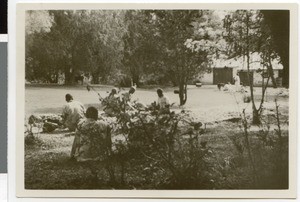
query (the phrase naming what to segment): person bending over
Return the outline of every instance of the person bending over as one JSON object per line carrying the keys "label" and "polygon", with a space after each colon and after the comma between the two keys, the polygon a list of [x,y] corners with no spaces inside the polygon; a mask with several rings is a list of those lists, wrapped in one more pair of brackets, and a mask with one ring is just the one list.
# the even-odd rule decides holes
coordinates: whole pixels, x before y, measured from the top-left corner
{"label": "person bending over", "polygon": [[168,98],[164,95],[163,90],[159,88],[160,89],[157,89],[158,100],[157,102],[158,108],[160,112],[169,112],[170,103]]}
{"label": "person bending over", "polygon": [[129,90],[128,92],[122,94],[121,103],[122,101],[122,106],[123,110],[125,109],[129,110],[127,109],[134,109],[134,107],[133,107],[131,102],[132,98],[132,96],[135,92],[136,90],[136,86],[132,86]]}
{"label": "person bending over", "polygon": [[66,94],[65,99],[67,103],[64,107],[63,109],[62,116],[62,121],[66,128],[67,127],[70,131],[74,132],[80,119],[84,118],[85,109],[82,103],[79,102],[74,100],[73,99],[72,95],[68,94]]}
{"label": "person bending over", "polygon": [[107,116],[112,117],[116,116],[116,114],[118,114],[120,110],[119,108],[120,102],[120,97],[118,95],[117,89],[115,88],[113,88],[110,93],[106,98],[100,100],[102,105],[104,106],[104,108],[103,110]]}

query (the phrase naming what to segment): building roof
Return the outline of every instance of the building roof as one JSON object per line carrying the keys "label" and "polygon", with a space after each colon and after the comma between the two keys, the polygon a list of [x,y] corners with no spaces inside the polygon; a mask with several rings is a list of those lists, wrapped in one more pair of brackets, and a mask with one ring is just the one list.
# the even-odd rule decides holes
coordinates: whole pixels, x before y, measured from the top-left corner
{"label": "building roof", "polygon": [[[213,60],[212,67],[217,68],[223,68],[225,67],[236,68],[240,70],[246,70],[247,68],[247,60],[245,56],[240,56],[242,57],[237,57],[229,59],[224,58],[226,57],[222,57]],[[264,68],[262,64],[261,63],[261,56],[259,53],[255,52],[256,53],[252,53],[250,59],[250,69],[255,70]],[[273,69],[283,69],[283,67],[278,58],[272,60],[272,65]]]}

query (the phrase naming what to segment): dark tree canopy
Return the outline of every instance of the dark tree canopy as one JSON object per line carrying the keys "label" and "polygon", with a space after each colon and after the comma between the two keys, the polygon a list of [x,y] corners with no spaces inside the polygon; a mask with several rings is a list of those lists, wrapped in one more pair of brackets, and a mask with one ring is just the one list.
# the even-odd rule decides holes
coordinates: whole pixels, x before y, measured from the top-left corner
{"label": "dark tree canopy", "polygon": [[[77,75],[85,73],[91,75],[94,83],[116,84],[121,85],[120,80],[132,81],[138,85],[149,84],[167,85],[172,84],[179,87],[180,105],[185,104],[187,99],[187,83],[200,76],[207,69],[211,67],[212,62],[225,54],[228,58],[244,56],[250,56],[257,51],[262,57],[262,66],[267,67],[272,75],[272,60],[280,58],[283,68],[283,85],[288,87],[289,81],[289,11],[246,10],[226,11],[198,10],[56,10],[49,11],[27,11],[26,24],[26,79],[32,81],[36,80],[44,82],[57,82],[58,75],[64,74],[66,84],[73,84]],[[276,80],[272,76],[272,83],[276,86]]]}
{"label": "dark tree canopy", "polygon": [[290,14],[288,10],[264,10],[260,11],[262,12],[266,21],[269,25],[271,30],[270,34],[274,37],[275,47],[275,48],[281,59],[282,64],[284,69],[283,70],[283,84],[285,87],[289,87],[289,54],[290,32]]}

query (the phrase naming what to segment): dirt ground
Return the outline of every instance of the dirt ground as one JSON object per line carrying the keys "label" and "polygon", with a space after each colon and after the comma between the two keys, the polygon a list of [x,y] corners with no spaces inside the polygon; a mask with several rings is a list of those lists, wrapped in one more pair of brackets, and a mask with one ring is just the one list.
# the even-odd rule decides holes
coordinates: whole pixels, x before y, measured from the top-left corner
{"label": "dirt ground", "polygon": [[[224,91],[219,91],[216,86],[210,85],[206,85],[201,87],[188,86],[188,97],[187,102],[184,107],[179,107],[179,99],[178,95],[173,93],[176,88],[165,88],[164,93],[169,99],[171,103],[175,103],[173,109],[183,109],[190,110],[201,122],[207,122],[226,119],[227,115],[237,114],[242,111],[242,109],[246,108],[246,112],[251,113],[251,103],[242,103],[242,93],[232,93]],[[26,86],[26,97],[25,112],[27,117],[32,114],[61,113],[63,105],[65,104],[65,94],[69,93],[73,95],[74,99],[80,101],[86,106],[94,106],[101,110],[101,106],[96,93],[92,91],[87,91],[86,86],[64,87],[66,86]],[[280,105],[287,109],[288,107],[288,96],[276,96],[276,95],[285,90],[282,88],[275,89],[269,88],[266,94],[266,99],[265,108],[275,108],[274,102],[275,96],[277,98]],[[134,99],[148,105],[157,100],[156,89],[146,89],[138,88],[132,99]],[[103,96],[106,96],[113,87],[107,86],[99,86],[94,88]],[[261,97],[261,88],[255,88],[254,92],[257,103]],[[124,89],[125,93],[128,89]]]}
{"label": "dirt ground", "polygon": [[[215,169],[219,171],[216,175],[217,182],[215,189],[245,189],[258,188],[252,186],[250,182],[252,177],[248,167],[242,164],[233,165],[239,155],[230,137],[243,134],[237,122],[225,121],[232,117],[237,117],[242,109],[246,108],[247,115],[251,115],[251,104],[242,102],[242,93],[237,93],[233,94],[228,92],[219,91],[216,86],[203,86],[199,88],[193,86],[189,86],[188,91],[188,99],[186,104],[183,108],[178,106],[179,99],[177,94],[172,93],[176,88],[168,88],[164,89],[165,93],[169,98],[171,103],[175,103],[173,110],[183,109],[191,111],[195,118],[208,124],[206,133],[202,136],[202,140],[207,141],[207,145],[212,149],[213,154],[210,160]],[[102,189],[118,188],[125,189],[153,189],[153,184],[149,183],[139,170],[131,170],[127,174],[127,179],[133,179],[124,187],[111,187],[107,181],[107,176],[101,171],[98,177],[104,181],[95,187],[91,180],[89,171],[83,166],[69,161],[69,155],[74,137],[69,135],[67,131],[55,131],[50,134],[36,134],[37,140],[34,145],[25,147],[25,187],[29,189],[89,189],[93,188]],[[95,106],[101,110],[100,102],[96,93],[91,91],[89,93],[84,86],[69,87],[57,86],[26,86],[26,116],[33,114],[60,113],[65,102],[64,97],[66,93],[72,94],[76,100],[80,101],[86,106]],[[267,117],[275,113],[275,106],[274,99],[276,98],[278,101],[282,124],[282,130],[285,137],[288,137],[288,98],[287,91],[281,88],[275,89],[270,88],[267,92],[266,102],[265,105]],[[269,175],[267,167],[272,159],[260,152],[257,155],[257,164],[262,167],[263,177],[262,184],[258,185],[262,188],[278,188],[273,181],[274,177]],[[156,89],[139,89],[138,87],[133,99],[138,99],[145,104],[149,104],[157,99]],[[107,86],[95,87],[101,95],[105,96],[112,87]],[[256,131],[262,130],[258,127],[251,127],[251,135],[252,141],[257,141]],[[256,102],[260,100],[261,88],[255,88]],[[276,126],[273,116],[271,123],[272,132]],[[263,146],[265,154],[269,154],[269,149]]]}

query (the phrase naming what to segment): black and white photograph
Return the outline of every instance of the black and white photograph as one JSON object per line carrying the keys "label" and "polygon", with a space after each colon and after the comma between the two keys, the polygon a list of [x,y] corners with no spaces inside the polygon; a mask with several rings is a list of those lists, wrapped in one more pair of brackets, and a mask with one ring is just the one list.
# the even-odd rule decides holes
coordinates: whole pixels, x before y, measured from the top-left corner
{"label": "black and white photograph", "polygon": [[291,11],[287,9],[235,9],[220,6],[213,9],[203,9],[199,6],[187,9],[166,8],[100,9],[26,9],[24,13],[24,51],[18,71],[23,71],[24,102],[19,105],[24,105],[22,134],[17,135],[22,144],[24,167],[22,171],[24,190],[211,190],[288,190],[295,186],[291,181],[291,156],[291,138],[297,134],[290,131],[290,124],[296,125],[290,118],[291,58]]}

